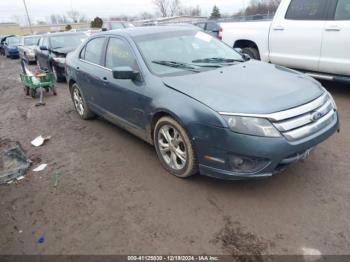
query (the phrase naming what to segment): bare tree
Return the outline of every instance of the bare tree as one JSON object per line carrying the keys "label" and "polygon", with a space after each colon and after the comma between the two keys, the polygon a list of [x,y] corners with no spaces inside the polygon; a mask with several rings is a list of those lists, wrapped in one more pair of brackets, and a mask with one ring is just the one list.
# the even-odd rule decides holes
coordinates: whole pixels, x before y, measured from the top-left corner
{"label": "bare tree", "polygon": [[153,18],[155,16],[153,14],[146,12],[142,12],[139,16],[140,19],[144,20]]}
{"label": "bare tree", "polygon": [[167,17],[168,15],[168,0],[153,0],[154,5],[155,5],[161,14],[162,17]]}
{"label": "bare tree", "polygon": [[173,0],[169,2],[169,15],[172,16],[176,16],[174,15],[178,14],[178,12],[180,8],[180,0]]}
{"label": "bare tree", "polygon": [[76,10],[72,10],[67,12],[68,17],[72,20],[72,22],[76,23],[85,21],[87,20],[84,14],[83,14]]}
{"label": "bare tree", "polygon": [[195,7],[180,7],[178,13],[178,15],[183,16],[201,16],[201,10],[199,6],[198,5]]}

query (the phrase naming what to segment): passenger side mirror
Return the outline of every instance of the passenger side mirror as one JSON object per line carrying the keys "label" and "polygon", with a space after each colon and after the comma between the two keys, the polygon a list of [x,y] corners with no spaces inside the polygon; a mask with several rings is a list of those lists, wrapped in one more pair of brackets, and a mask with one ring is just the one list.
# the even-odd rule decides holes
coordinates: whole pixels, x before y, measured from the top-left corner
{"label": "passenger side mirror", "polygon": [[133,70],[131,67],[126,66],[124,67],[117,67],[112,70],[113,76],[116,79],[129,79],[134,80],[139,74],[139,72]]}
{"label": "passenger side mirror", "polygon": [[39,46],[40,50],[44,51],[49,49],[45,46],[40,46],[40,48]]}

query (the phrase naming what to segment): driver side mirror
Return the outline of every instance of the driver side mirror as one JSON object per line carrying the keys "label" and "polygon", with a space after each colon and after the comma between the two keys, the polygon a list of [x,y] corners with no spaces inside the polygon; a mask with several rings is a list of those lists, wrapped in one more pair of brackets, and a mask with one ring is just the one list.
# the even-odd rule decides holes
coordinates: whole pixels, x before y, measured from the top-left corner
{"label": "driver side mirror", "polygon": [[139,74],[139,72],[138,71],[134,71],[131,67],[127,66],[123,67],[119,67],[113,68],[112,72],[115,79],[126,79],[135,80]]}
{"label": "driver side mirror", "polygon": [[39,46],[40,50],[44,51],[49,49],[45,46],[40,46],[40,48]]}

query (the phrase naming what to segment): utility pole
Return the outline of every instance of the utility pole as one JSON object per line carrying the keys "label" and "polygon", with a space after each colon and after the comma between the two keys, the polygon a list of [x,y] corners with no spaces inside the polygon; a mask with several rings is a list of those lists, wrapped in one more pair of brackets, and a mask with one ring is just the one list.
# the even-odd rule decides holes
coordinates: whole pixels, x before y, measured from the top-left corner
{"label": "utility pole", "polygon": [[23,2],[25,9],[29,25],[31,33],[33,33],[31,22],[28,11],[27,6],[25,0],[23,0]]}

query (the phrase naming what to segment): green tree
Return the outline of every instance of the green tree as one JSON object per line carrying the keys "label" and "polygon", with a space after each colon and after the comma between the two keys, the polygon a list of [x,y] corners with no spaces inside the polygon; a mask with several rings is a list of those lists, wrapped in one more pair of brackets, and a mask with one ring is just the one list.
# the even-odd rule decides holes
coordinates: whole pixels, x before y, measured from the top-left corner
{"label": "green tree", "polygon": [[221,18],[221,16],[219,8],[215,5],[214,6],[212,10],[212,12],[210,16],[210,19],[216,19]]}
{"label": "green tree", "polygon": [[103,24],[103,20],[101,18],[97,17],[95,17],[93,21],[92,20],[90,24],[91,28],[101,28]]}
{"label": "green tree", "polygon": [[68,31],[72,29],[72,27],[69,23],[67,26],[66,24],[65,30]]}

